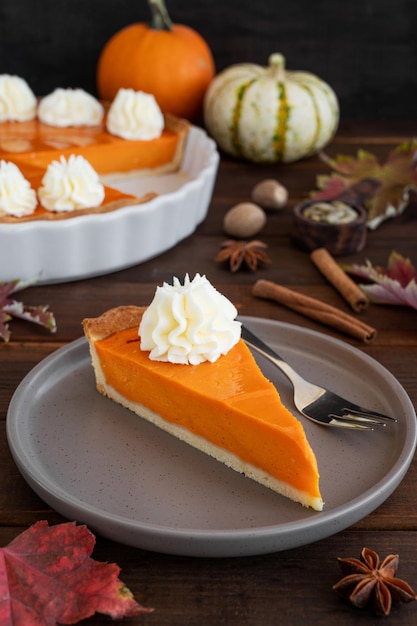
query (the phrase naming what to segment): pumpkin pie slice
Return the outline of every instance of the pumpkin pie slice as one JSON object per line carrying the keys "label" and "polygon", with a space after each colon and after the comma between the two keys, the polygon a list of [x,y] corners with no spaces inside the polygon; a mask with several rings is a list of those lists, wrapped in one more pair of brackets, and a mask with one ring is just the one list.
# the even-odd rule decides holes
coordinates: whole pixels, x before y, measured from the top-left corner
{"label": "pumpkin pie slice", "polygon": [[266,379],[245,343],[241,340],[225,355],[213,362],[204,362],[197,365],[183,365],[151,360],[148,352],[141,350],[138,329],[145,307],[123,306],[111,310],[96,318],[90,318],[83,321],[84,332],[88,340],[98,391],[176,437],[263,485],[295,501],[319,511],[324,507],[319,488],[319,476],[316,458],[301,424],[282,403],[275,387]]}

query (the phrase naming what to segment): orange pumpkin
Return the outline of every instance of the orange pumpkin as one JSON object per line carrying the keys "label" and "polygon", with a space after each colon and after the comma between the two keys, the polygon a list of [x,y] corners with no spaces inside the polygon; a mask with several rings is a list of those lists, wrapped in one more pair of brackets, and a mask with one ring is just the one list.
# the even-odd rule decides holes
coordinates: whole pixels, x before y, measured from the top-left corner
{"label": "orange pumpkin", "polygon": [[117,32],[105,45],[99,57],[97,69],[97,87],[99,96],[104,100],[112,100],[120,88],[130,88],[150,93],[154,95],[162,111],[192,120],[198,117],[202,111],[204,95],[215,74],[215,66],[211,52],[205,40],[194,30],[184,25],[172,23],[168,14],[163,0],[148,0],[152,18],[150,26],[144,23],[134,23]]}

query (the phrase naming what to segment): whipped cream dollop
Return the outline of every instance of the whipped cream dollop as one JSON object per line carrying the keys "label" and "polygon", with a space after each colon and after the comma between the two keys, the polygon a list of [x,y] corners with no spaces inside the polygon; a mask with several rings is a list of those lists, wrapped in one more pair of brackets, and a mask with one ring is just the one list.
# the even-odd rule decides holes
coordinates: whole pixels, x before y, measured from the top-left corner
{"label": "whipped cream dollop", "polygon": [[34,119],[36,115],[37,100],[31,89],[25,80],[18,76],[6,74],[0,74],[0,122],[11,121],[28,121]]}
{"label": "whipped cream dollop", "polygon": [[88,161],[84,157],[71,154],[68,160],[61,156],[59,161],[51,161],[42,180],[42,184],[38,191],[39,200],[43,207],[51,211],[70,211],[98,207],[105,198],[105,191],[97,173]]}
{"label": "whipped cream dollop", "polygon": [[235,320],[238,311],[233,304],[213,287],[205,276],[197,274],[191,282],[187,273],[183,285],[174,277],[172,286],[166,283],[157,289],[153,300],[143,315],[139,328],[139,333],[141,340],[140,346],[143,351],[150,351],[149,359],[159,361],[168,361],[172,363],[196,365],[205,361],[213,362],[226,353],[239,341],[241,333],[241,323]]}
{"label": "whipped cream dollop", "polygon": [[36,193],[18,167],[12,162],[1,160],[0,163],[0,213],[18,217],[22,217],[33,213],[38,203]]}
{"label": "whipped cream dollop", "polygon": [[96,98],[82,89],[71,89],[57,88],[51,93],[43,98],[38,106],[38,119],[43,123],[51,126],[62,127],[69,127],[92,126],[100,124],[103,118],[104,112],[104,108]]}
{"label": "whipped cream dollop", "polygon": [[153,95],[144,92],[120,88],[109,109],[107,119],[107,129],[109,133],[123,138],[129,140],[151,140],[159,137],[163,131],[164,125],[164,117]]}

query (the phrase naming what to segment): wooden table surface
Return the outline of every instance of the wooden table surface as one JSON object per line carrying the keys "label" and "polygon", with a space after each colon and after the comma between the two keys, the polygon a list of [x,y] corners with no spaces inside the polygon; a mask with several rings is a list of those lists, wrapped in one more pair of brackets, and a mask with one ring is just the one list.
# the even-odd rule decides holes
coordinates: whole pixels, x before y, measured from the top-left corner
{"label": "wooden table surface", "polygon": [[[61,346],[81,336],[81,320],[119,304],[148,304],[157,286],[175,276],[203,274],[238,307],[239,313],[293,323],[341,339],[377,360],[398,379],[416,407],[417,403],[417,312],[411,308],[371,305],[360,317],[379,331],[373,343],[365,345],[275,304],[251,297],[251,286],[258,277],[273,280],[351,312],[346,304],[310,262],[308,254],[295,247],[291,240],[293,221],[291,208],[315,188],[316,174],[329,172],[327,167],[316,157],[290,165],[259,165],[234,161],[222,155],[217,181],[207,218],[194,234],[171,250],[143,264],[114,274],[66,284],[32,287],[21,294],[26,304],[49,304],[57,319],[58,330],[55,336],[31,324],[15,320],[11,322],[12,337],[10,343],[0,343],[0,412],[1,418],[0,459],[0,544],[4,545],[37,520],[47,520],[52,524],[66,521],[35,494],[20,475],[12,458],[6,440],[6,414],[11,397],[22,378],[42,359]],[[125,623],[161,626],[218,626],[226,623],[234,626],[292,624],[342,625],[381,622],[368,611],[359,611],[337,596],[331,586],[341,577],[336,557],[358,556],[363,546],[371,547],[383,556],[393,552],[400,555],[399,575],[417,589],[417,466],[415,459],[400,486],[378,509],[346,530],[313,544],[273,554],[233,558],[195,558],[154,553],[128,547],[98,536],[94,556],[98,560],[118,563],[122,569],[121,578],[143,605],[154,607],[154,613],[129,620]],[[258,237],[267,243],[272,264],[255,272],[241,271],[234,274],[213,261],[224,238],[222,227],[223,214],[235,203],[249,199],[254,183],[269,177],[278,178],[290,192],[289,209],[269,214],[266,228]],[[396,250],[417,264],[417,202],[415,195],[403,216],[386,222],[369,235],[366,248],[356,255],[342,259],[349,262],[369,259],[384,266],[392,249]],[[355,154],[359,147],[373,151],[384,160],[389,149],[415,135],[416,124],[405,122],[387,125],[344,122],[327,153]],[[392,611],[385,623],[410,624],[417,620],[417,602]],[[94,625],[110,624],[109,617],[97,615],[85,622]]]}

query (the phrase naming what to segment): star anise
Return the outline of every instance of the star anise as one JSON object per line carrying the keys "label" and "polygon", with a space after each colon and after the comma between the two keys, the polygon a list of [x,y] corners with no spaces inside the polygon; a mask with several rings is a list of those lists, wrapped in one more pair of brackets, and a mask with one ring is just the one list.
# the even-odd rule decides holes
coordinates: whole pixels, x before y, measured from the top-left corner
{"label": "star anise", "polygon": [[370,605],[377,616],[387,616],[391,610],[392,602],[407,603],[417,599],[416,595],[412,588],[403,580],[395,577],[399,562],[399,556],[392,554],[386,557],[381,564],[378,554],[369,548],[364,547],[361,552],[360,559],[352,558],[337,558],[344,576],[333,588],[337,592],[343,597],[349,599],[352,604],[360,608]]}
{"label": "star anise", "polygon": [[265,251],[267,245],[259,240],[245,241],[227,240],[221,243],[222,250],[217,254],[215,261],[222,262],[228,261],[230,265],[230,270],[233,272],[237,271],[244,263],[250,270],[255,271],[259,264],[269,264],[271,261]]}

